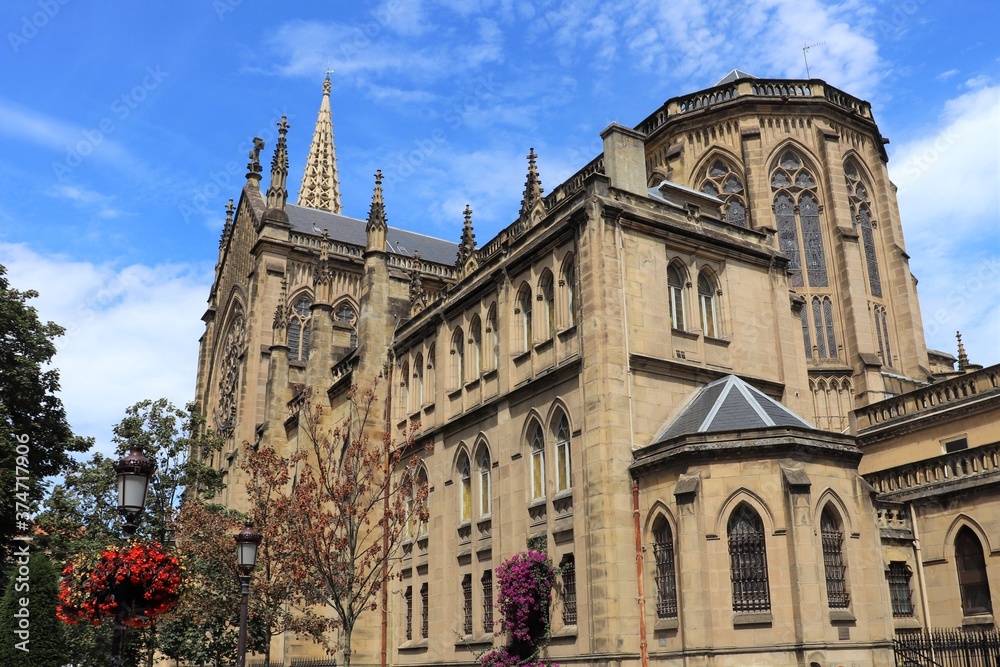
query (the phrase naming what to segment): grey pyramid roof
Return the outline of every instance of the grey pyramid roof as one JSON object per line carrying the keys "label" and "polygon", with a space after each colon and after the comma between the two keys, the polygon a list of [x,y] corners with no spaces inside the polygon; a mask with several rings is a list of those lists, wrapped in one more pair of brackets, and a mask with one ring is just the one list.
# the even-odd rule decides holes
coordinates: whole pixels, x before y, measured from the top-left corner
{"label": "grey pyramid roof", "polygon": [[699,433],[739,430],[777,426],[791,426],[809,428],[813,426],[780,403],[734,375],[730,375],[713,382],[700,389],[677,417],[667,424],[655,441],[660,442],[684,435]]}
{"label": "grey pyramid roof", "polygon": [[758,78],[748,73],[737,69],[733,69],[715,84],[713,87],[731,83],[740,79],[751,78]]}
{"label": "grey pyramid roof", "polygon": [[[366,221],[333,213],[323,210],[288,204],[286,208],[292,232],[320,236],[323,230],[327,230],[331,239],[364,248],[367,244]],[[451,266],[455,264],[459,244],[390,226],[387,231],[386,239],[388,252],[405,256],[412,256],[415,252],[419,252],[422,260]]]}

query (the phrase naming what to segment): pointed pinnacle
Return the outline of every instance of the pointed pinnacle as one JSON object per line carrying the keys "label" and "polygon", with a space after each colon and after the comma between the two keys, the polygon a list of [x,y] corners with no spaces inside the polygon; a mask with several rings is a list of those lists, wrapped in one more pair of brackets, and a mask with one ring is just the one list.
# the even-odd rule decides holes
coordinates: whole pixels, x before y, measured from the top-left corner
{"label": "pointed pinnacle", "polygon": [[467,204],[464,211],[464,219],[462,235],[457,255],[457,260],[456,264],[459,266],[464,265],[467,260],[474,254],[476,246],[475,236],[472,223],[472,208]]}
{"label": "pointed pinnacle", "polygon": [[382,182],[382,173],[380,169],[375,173],[375,184],[373,192],[372,200],[368,216],[368,228],[378,225],[385,227],[387,223],[383,197]]}
{"label": "pointed pinnacle", "polygon": [[537,155],[532,147],[529,151],[528,158],[529,165],[525,185],[520,214],[523,217],[527,215],[538,201],[542,199],[542,193],[541,182],[538,175],[536,161]]}
{"label": "pointed pinnacle", "polygon": [[958,343],[958,369],[963,372],[970,364],[970,362],[963,344],[961,333],[957,331],[956,335]]}

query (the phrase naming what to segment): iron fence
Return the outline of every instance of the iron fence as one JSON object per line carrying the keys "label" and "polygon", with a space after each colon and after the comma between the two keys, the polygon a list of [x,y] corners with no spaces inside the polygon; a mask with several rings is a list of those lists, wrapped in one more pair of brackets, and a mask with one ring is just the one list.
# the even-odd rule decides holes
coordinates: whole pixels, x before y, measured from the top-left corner
{"label": "iron fence", "polygon": [[915,633],[899,634],[894,641],[896,667],[1000,667],[1000,631],[965,631],[961,629],[936,629]]}

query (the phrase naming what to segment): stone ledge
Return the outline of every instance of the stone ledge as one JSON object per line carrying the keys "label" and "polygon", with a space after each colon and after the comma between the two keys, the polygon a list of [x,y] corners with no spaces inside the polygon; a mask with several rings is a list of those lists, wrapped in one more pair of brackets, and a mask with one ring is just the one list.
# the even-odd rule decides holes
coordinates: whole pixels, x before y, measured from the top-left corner
{"label": "stone ledge", "polygon": [[756,625],[771,625],[773,621],[772,613],[768,612],[761,612],[757,613],[735,613],[733,616],[733,626]]}

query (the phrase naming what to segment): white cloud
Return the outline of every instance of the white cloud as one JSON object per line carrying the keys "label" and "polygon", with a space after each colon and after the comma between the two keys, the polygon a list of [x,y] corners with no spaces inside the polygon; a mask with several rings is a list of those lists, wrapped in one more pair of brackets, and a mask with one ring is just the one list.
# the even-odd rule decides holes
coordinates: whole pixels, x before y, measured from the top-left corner
{"label": "white cloud", "polygon": [[943,81],[953,77],[959,73],[959,69],[951,69],[937,75],[935,78]]}
{"label": "white cloud", "polygon": [[111,453],[111,428],[123,417],[125,408],[141,399],[165,397],[180,406],[193,399],[199,336],[204,331],[201,323],[212,275],[206,267],[172,264],[149,266],[138,264],[121,268],[44,254],[24,245],[0,244],[0,251],[11,285],[18,289],[36,289],[41,295],[32,301],[43,320],[52,320],[66,329],[66,334],[55,341],[58,349],[53,365],[60,370],[62,399],[75,434],[95,437],[101,452]]}
{"label": "white cloud", "polygon": [[987,86],[991,81],[991,77],[984,75],[980,75],[969,79],[964,83],[966,87],[973,90]]}
{"label": "white cloud", "polygon": [[896,147],[888,168],[898,187],[898,199],[913,272],[920,280],[920,295],[928,347],[954,351],[954,331],[961,330],[973,362],[997,363],[996,341],[1000,339],[1000,294],[995,287],[1000,281],[1000,85],[969,92],[948,102],[943,110],[939,130]]}
{"label": "white cloud", "polygon": [[117,218],[122,212],[111,205],[114,198],[80,186],[63,184],[54,186],[47,191],[50,196],[69,200],[79,205],[96,208],[99,216],[103,218]]}

